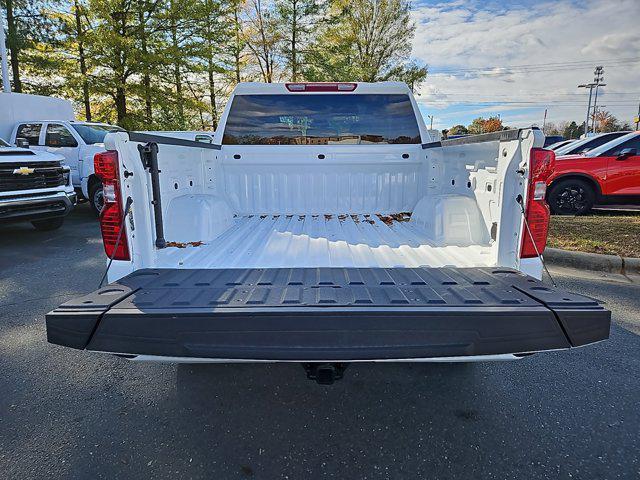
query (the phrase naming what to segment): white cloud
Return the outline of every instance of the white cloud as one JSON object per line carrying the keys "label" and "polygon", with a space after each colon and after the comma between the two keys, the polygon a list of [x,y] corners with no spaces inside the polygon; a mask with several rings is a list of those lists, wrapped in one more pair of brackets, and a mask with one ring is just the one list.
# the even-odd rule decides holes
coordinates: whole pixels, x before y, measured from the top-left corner
{"label": "white cloud", "polygon": [[[640,46],[640,32],[630,32],[626,33],[619,33],[607,34],[593,40],[581,50],[583,54],[593,54],[601,56],[612,57],[616,56],[623,52],[637,53]],[[636,18],[636,22],[640,22],[640,18]]]}
{"label": "white cloud", "polygon": [[[581,2],[559,1],[506,7],[501,10],[480,1],[456,2],[414,6],[413,17],[417,25],[413,55],[428,64],[432,73],[420,90],[419,102],[426,102],[427,110],[439,110],[456,103],[467,104],[475,111],[483,108],[470,102],[500,101],[502,105],[487,107],[492,113],[529,107],[531,113],[504,117],[523,126],[540,121],[545,107],[549,110],[548,121],[580,120],[585,116],[587,96],[577,85],[591,81],[596,60],[602,60],[607,86],[601,96],[602,104],[622,121],[630,121],[636,112],[640,95],[617,95],[612,92],[640,93],[640,63],[605,61],[609,59],[640,59],[640,0],[619,0],[615,1],[587,0]],[[543,64],[547,66],[524,69],[504,70],[499,67]],[[566,62],[589,62],[570,68],[566,68]],[[513,101],[530,103],[515,105]]]}

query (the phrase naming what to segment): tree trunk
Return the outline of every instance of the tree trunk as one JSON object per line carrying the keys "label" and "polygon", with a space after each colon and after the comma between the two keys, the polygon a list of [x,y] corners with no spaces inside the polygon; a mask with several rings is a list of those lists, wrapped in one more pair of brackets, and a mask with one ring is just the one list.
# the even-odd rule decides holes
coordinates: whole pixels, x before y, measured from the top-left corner
{"label": "tree trunk", "polygon": [[19,60],[19,44],[17,36],[17,31],[13,9],[13,0],[6,0],[6,6],[7,12],[6,16],[7,20],[7,42],[11,56],[11,64],[13,80],[13,90],[18,93],[22,93],[22,86],[20,77]]}
{"label": "tree trunk", "polygon": [[[180,63],[180,54],[177,33],[177,25],[174,17],[172,21],[171,29],[173,53],[174,57],[174,79],[176,90],[176,95],[178,118],[179,127],[184,129],[184,105],[182,89],[182,85]],[[175,16],[176,12],[171,13]]]}
{"label": "tree trunk", "polygon": [[129,127],[125,123],[127,115],[126,95],[124,85],[119,85],[116,89],[115,103],[118,122],[119,125]]}
{"label": "tree trunk", "polygon": [[272,69],[273,66],[271,56],[267,44],[262,12],[261,7],[261,0],[256,0],[257,10],[257,16],[259,29],[261,37],[262,45],[262,55],[264,62],[264,66],[263,77],[266,83],[272,83],[273,80]]}
{"label": "tree trunk", "polygon": [[84,33],[82,28],[80,7],[78,0],[74,0],[76,28],[76,34],[78,42],[78,48],[80,71],[82,78],[83,100],[85,111],[85,117],[87,121],[91,121],[91,108],[88,82],[87,75],[86,61],[84,49]]}
{"label": "tree trunk", "polygon": [[292,81],[295,82],[297,81],[297,22],[298,15],[297,8],[297,0],[292,0],[292,26],[291,49],[291,57],[292,77]]}
{"label": "tree trunk", "polygon": [[148,125],[152,125],[152,109],[151,88],[151,84],[149,68],[148,56],[147,37],[145,29],[144,9],[142,4],[139,6],[138,17],[140,27],[141,48],[143,56],[142,66],[143,72],[143,76],[142,80],[143,86],[143,91],[145,107],[145,119]]}
{"label": "tree trunk", "polygon": [[241,49],[240,30],[240,22],[238,14],[238,6],[234,10],[234,17],[235,37],[235,41],[236,41],[234,54],[235,66],[236,82],[241,83],[240,64]]}
{"label": "tree trunk", "polygon": [[[120,48],[117,48],[114,56],[116,61],[114,71],[115,71],[116,89],[115,101],[118,124],[126,128],[131,128],[127,121],[127,110],[126,87],[127,78],[126,71],[126,65],[127,61],[126,52]],[[119,19],[120,21],[120,31],[118,32],[121,38],[125,38],[127,34],[126,15],[122,14]]]}
{"label": "tree trunk", "polygon": [[212,123],[213,130],[217,130],[217,118],[218,120],[216,101],[215,85],[214,76],[213,62],[211,56],[209,56],[208,63],[208,69],[209,91],[211,107]]}

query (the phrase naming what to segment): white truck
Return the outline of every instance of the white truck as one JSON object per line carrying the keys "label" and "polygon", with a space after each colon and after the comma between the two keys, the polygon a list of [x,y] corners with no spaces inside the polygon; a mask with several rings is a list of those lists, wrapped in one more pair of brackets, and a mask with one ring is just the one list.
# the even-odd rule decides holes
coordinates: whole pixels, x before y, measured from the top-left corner
{"label": "white truck", "polygon": [[69,167],[64,165],[62,156],[41,152],[34,152],[30,149],[13,146],[0,138],[0,223],[28,221],[37,229],[42,231],[57,229],[63,225],[64,217],[70,213],[76,203],[76,195],[71,183]]}
{"label": "white truck", "polygon": [[124,132],[125,130],[116,126],[100,123],[94,123],[60,119],[42,120],[29,119],[16,124],[11,134],[11,141],[15,143],[21,139],[26,139],[31,149],[35,151],[41,151],[58,154],[64,157],[64,163],[70,167],[71,171],[72,182],[78,194],[87,199],[96,213],[101,210],[103,202],[102,197],[102,186],[99,179],[95,174],[93,160],[96,153],[104,151],[104,138],[108,132]]}
{"label": "white truck", "polygon": [[514,359],[536,352],[570,348],[603,340],[609,335],[610,313],[595,300],[543,285],[541,256],[546,244],[549,210],[545,202],[545,180],[554,166],[554,153],[543,149],[544,134],[534,128],[432,142],[411,92],[401,83],[324,83],[238,84],[226,107],[212,145],[133,132],[106,135],[106,152],[95,157],[95,168],[104,185],[105,203],[101,223],[105,252],[111,261],[107,286],[62,305],[47,315],[47,335],[51,343],[87,350],[112,353],[136,360],[187,362],[288,361],[304,363],[308,377],[327,384],[341,377],[346,365],[356,361],[464,361]]}
{"label": "white truck", "polygon": [[104,150],[103,140],[106,133],[116,131],[125,131],[119,127],[101,123],[80,122],[75,120],[73,107],[70,101],[53,97],[12,93],[0,93],[0,137],[7,139],[10,144],[27,146],[34,152],[45,152],[63,158],[63,163],[70,168],[72,182],[77,194],[89,200],[96,213],[101,209],[102,190],[98,178],[93,173],[93,158],[95,154]]}

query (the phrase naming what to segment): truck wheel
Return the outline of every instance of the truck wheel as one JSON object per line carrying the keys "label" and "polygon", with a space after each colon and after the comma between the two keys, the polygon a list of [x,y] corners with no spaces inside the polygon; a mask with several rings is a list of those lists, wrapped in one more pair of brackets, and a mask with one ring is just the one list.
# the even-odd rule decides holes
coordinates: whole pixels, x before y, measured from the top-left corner
{"label": "truck wheel", "polygon": [[104,205],[103,188],[101,182],[96,182],[91,185],[88,192],[89,196],[89,202],[96,215],[99,215]]}
{"label": "truck wheel", "polygon": [[64,217],[57,217],[53,218],[42,220],[33,221],[31,222],[35,229],[39,231],[49,231],[54,230],[59,228],[63,225],[64,221]]}
{"label": "truck wheel", "polygon": [[578,179],[568,179],[560,181],[556,184],[552,186],[548,196],[548,202],[551,209],[552,213],[560,215],[582,215],[588,213],[593,206],[596,198],[596,194],[592,186],[585,181]]}

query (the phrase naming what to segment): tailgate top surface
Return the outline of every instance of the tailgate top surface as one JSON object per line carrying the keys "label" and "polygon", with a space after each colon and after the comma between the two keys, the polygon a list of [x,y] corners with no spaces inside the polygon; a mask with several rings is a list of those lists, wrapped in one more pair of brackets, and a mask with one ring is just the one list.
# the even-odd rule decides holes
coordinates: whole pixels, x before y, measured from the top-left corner
{"label": "tailgate top surface", "polygon": [[601,309],[595,300],[548,287],[542,283],[515,270],[499,268],[276,268],[272,269],[147,269],[139,270],[99,290],[61,305],[58,310],[83,311],[110,306],[111,310],[170,311],[189,309],[244,309],[353,307],[432,308],[488,308],[549,307],[555,309]]}

